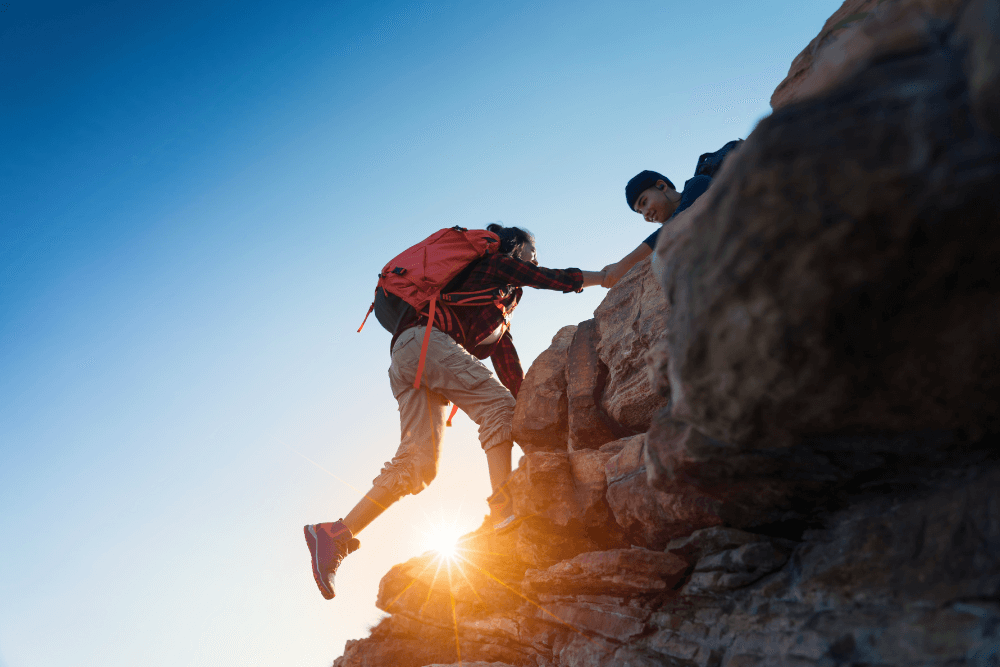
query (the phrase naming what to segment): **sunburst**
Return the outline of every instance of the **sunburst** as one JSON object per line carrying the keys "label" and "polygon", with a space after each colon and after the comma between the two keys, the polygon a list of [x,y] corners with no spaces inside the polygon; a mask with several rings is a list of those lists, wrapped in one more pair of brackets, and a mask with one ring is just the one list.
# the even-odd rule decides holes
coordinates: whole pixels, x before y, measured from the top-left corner
{"label": "sunburst", "polygon": [[427,524],[421,532],[421,540],[424,550],[434,551],[441,558],[448,561],[453,561],[458,557],[461,550],[459,543],[463,530],[458,526],[457,521],[446,519],[442,516],[434,520],[428,519]]}

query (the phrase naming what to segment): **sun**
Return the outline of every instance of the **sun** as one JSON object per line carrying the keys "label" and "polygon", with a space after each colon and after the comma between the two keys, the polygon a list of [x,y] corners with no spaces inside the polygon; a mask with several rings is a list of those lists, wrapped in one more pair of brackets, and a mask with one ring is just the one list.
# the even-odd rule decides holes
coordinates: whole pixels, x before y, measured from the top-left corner
{"label": "sun", "polygon": [[462,532],[454,522],[440,520],[430,523],[423,531],[423,542],[425,549],[435,551],[441,557],[448,560],[453,560],[458,556],[459,548],[459,542]]}

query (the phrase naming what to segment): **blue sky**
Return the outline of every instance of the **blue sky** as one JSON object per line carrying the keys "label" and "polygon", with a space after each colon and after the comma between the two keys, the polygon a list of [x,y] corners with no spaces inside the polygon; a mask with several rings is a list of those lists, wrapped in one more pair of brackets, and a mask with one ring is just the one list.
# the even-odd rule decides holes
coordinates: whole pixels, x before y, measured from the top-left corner
{"label": "blue sky", "polygon": [[[427,525],[443,518],[471,531],[482,519],[489,484],[473,424],[461,416],[448,434],[438,480],[424,493],[404,500],[362,534],[362,551],[344,562],[337,600],[324,602],[312,582],[300,526],[344,515],[398,445],[397,408],[387,387],[388,335],[371,321],[362,334],[355,332],[370,302],[376,273],[391,256],[440,227],[504,222],[533,230],[543,266],[599,269],[634,248],[652,229],[624,205],[623,185],[637,170],[657,169],[679,184],[690,177],[698,155],[748,133],[768,110],[769,95],[839,2],[423,3],[20,3],[0,6],[0,508],[0,665],[7,667],[173,665],[327,665],[381,616],[373,605],[379,579],[391,565],[421,552]],[[598,287],[576,296],[530,291],[512,321],[525,367],[563,326],[588,319],[604,294]]]}

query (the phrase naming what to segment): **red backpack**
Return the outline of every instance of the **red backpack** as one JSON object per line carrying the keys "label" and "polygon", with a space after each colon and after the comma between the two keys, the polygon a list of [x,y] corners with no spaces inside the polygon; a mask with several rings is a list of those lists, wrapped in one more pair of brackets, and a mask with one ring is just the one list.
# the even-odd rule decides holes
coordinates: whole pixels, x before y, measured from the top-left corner
{"label": "red backpack", "polygon": [[469,230],[457,226],[440,230],[419,243],[409,248],[387,263],[379,275],[374,300],[358,330],[360,332],[372,311],[385,329],[394,334],[399,323],[410,308],[421,314],[428,308],[428,322],[423,341],[414,383],[414,388],[419,388],[429,342],[429,334],[435,318],[436,307],[439,300],[450,305],[482,305],[496,302],[494,290],[483,290],[475,292],[442,292],[463,270],[476,260],[497,250],[499,246],[499,236],[486,230]]}

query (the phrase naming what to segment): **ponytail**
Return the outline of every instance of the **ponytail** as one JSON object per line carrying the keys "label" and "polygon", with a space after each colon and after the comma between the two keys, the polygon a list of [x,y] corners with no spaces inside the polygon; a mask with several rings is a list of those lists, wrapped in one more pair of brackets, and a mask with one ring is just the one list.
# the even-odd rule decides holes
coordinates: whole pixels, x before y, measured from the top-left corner
{"label": "ponytail", "polygon": [[497,223],[493,223],[487,226],[487,230],[496,234],[500,239],[500,244],[498,252],[505,255],[512,256],[523,244],[531,242],[533,245],[535,241],[534,235],[530,232],[524,229],[517,227],[505,227]]}

